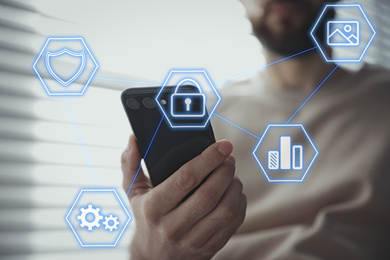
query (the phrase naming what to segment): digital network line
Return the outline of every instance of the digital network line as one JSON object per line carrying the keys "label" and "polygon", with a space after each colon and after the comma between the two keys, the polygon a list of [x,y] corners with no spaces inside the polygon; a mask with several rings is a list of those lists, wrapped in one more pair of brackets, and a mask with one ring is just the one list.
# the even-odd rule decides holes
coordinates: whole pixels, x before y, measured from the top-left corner
{"label": "digital network line", "polygon": [[99,188],[98,184],[97,183],[94,171],[84,144],[82,136],[79,130],[78,125],[75,118],[71,105],[67,97],[65,99],[67,103],[68,109],[70,113],[75,129],[81,146],[86,160],[89,168],[90,173],[96,187]]}
{"label": "digital network line", "polygon": [[221,115],[214,113],[214,115],[223,121],[224,121],[229,124],[235,127],[251,136],[257,139],[258,139],[260,138],[253,133],[247,130],[232,122],[224,117],[221,116]]}
{"label": "digital network line", "polygon": [[[142,159],[146,160],[145,159],[147,156],[152,145],[159,130],[163,121],[164,117],[165,116],[162,116],[158,125],[147,148],[144,155],[143,155]],[[130,193],[139,174],[142,167],[141,162],[140,163],[135,174],[129,187],[126,193],[127,195],[128,197]]]}
{"label": "digital network line", "polygon": [[221,81],[215,84],[218,85],[220,85],[229,81],[233,80],[237,78],[242,77],[255,72],[265,69],[271,66],[276,64],[287,60],[298,56],[314,50],[318,48],[316,47],[317,46],[313,47],[297,53],[283,58],[272,62],[251,70],[244,72],[232,77],[222,81]]}
{"label": "digital network line", "polygon": [[108,81],[118,82],[123,83],[127,83],[138,84],[145,85],[156,86],[161,83],[152,82],[138,81],[134,80],[120,79],[110,78],[96,77],[95,80]]}
{"label": "digital network line", "polygon": [[288,124],[296,115],[306,104],[312,97],[322,86],[328,79],[336,70],[339,66],[339,64],[332,69],[332,70],[325,78],[314,90],[308,97],[301,105],[292,115],[285,123],[286,124]]}

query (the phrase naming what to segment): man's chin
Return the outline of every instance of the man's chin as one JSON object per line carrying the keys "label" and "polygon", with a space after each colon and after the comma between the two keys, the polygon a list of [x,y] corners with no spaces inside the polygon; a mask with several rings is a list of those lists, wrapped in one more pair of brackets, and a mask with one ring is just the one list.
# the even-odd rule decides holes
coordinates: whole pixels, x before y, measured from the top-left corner
{"label": "man's chin", "polygon": [[274,36],[269,36],[263,35],[263,37],[259,37],[265,49],[270,52],[282,56],[287,56],[295,54],[310,48],[314,47],[314,45],[310,38],[306,35],[292,35],[288,37],[281,37],[276,35]]}
{"label": "man's chin", "polygon": [[273,54],[277,55],[282,57],[289,56],[296,54],[311,48],[315,46],[312,44],[309,45],[303,46],[295,48],[287,48],[283,46],[274,46],[270,48],[269,46],[265,46],[266,49]]}

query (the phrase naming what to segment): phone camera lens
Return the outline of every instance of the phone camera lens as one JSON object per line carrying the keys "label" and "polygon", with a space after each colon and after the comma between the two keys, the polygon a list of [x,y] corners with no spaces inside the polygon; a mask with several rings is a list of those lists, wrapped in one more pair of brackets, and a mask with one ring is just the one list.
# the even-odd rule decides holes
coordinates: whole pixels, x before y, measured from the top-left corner
{"label": "phone camera lens", "polygon": [[155,106],[155,100],[149,97],[147,97],[143,99],[142,102],[145,107],[149,109],[151,109],[155,108],[156,104]]}
{"label": "phone camera lens", "polygon": [[127,105],[130,109],[137,110],[140,108],[140,103],[134,98],[129,98],[126,102]]}

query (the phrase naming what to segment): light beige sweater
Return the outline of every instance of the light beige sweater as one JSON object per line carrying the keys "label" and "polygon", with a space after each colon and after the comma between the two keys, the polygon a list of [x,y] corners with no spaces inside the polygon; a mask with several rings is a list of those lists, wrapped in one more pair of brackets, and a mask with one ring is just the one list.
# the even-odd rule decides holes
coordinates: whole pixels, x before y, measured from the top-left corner
{"label": "light beige sweater", "polygon": [[[237,174],[243,182],[248,201],[247,215],[244,224],[223,249],[213,258],[220,260],[249,260],[298,259],[307,260],[330,259],[335,260],[390,259],[390,72],[366,68],[332,85],[325,83],[290,123],[302,123],[305,127],[319,151],[319,155],[303,183],[269,183],[253,158],[252,151],[259,140],[214,116],[212,122],[217,139],[227,138],[234,143],[234,154],[237,160]],[[308,95],[298,92],[278,91],[268,84],[260,72],[252,78],[231,84],[220,90],[223,101],[217,110],[218,114],[259,136],[269,123],[284,123],[301,104]]]}

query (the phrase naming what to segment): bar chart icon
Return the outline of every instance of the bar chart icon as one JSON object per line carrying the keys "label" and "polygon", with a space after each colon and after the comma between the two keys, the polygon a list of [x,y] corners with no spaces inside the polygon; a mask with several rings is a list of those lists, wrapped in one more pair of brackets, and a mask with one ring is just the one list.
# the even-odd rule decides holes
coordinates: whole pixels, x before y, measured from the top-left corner
{"label": "bar chart icon", "polygon": [[303,145],[292,145],[292,140],[291,136],[280,136],[280,144],[279,151],[275,150],[268,151],[268,169],[271,170],[303,170]]}
{"label": "bar chart icon", "polygon": [[301,183],[306,177],[319,153],[310,136],[302,124],[268,124],[252,153],[259,167],[268,181],[274,183]]}

